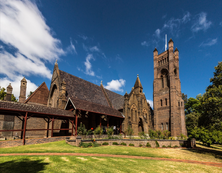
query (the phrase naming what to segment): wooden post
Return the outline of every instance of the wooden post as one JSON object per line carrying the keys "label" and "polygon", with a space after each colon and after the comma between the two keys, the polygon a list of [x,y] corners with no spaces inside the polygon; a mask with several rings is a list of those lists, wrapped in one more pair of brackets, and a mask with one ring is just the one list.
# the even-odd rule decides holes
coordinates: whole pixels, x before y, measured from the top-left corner
{"label": "wooden post", "polygon": [[107,129],[109,126],[109,116],[107,116]]}
{"label": "wooden post", "polygon": [[121,118],[120,121],[120,129],[119,133],[121,133],[122,123],[121,122]]}
{"label": "wooden post", "polygon": [[27,118],[28,112],[26,112],[24,124],[23,133],[23,145],[25,145],[25,136],[26,130]]}
{"label": "wooden post", "polygon": [[49,121],[50,121],[48,117],[47,126],[47,139],[49,135]]}
{"label": "wooden post", "polygon": [[51,121],[52,122],[51,131],[51,137],[53,137],[53,133],[54,121],[54,116]]}
{"label": "wooden post", "polygon": [[77,113],[76,115],[75,128],[75,136],[77,136],[77,130],[78,118]]}
{"label": "wooden post", "polygon": [[100,130],[101,128],[101,115],[100,117]]}
{"label": "wooden post", "polygon": [[71,121],[72,125],[72,129],[71,136],[73,136],[73,132],[74,120]]}

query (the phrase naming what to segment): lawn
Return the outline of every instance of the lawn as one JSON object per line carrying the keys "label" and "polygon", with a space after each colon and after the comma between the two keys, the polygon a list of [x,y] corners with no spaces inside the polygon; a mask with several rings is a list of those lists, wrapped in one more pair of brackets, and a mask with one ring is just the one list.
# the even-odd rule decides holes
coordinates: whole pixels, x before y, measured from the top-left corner
{"label": "lawn", "polygon": [[171,158],[178,159],[193,160],[200,161],[213,162],[217,162],[222,163],[222,154],[220,153],[214,153],[210,151],[212,150],[206,151],[187,149],[166,149],[144,148],[135,147],[115,146],[103,146],[99,147],[83,148],[72,146],[70,145],[65,143],[65,141],[57,141],[59,142],[55,142],[43,144],[39,144],[22,146],[9,148],[0,148],[0,153],[44,153],[48,152],[53,153],[90,153],[107,154],[122,155],[143,156],[152,157]]}
{"label": "lawn", "polygon": [[207,172],[211,173],[214,172],[221,172],[222,170],[221,168],[209,166],[194,164],[176,162],[166,161],[147,160],[133,159],[114,158],[96,157],[88,157],[66,156],[11,156],[9,157],[0,157],[0,172],[9,173],[33,173],[42,172],[46,173],[51,172],[55,173],[59,172],[59,173],[63,172],[70,173],[68,172],[87,173],[97,173],[101,172],[112,173],[114,172],[119,173],[124,172],[141,173],[150,172],[148,173],[156,172],[154,173],[162,172],[166,173],[177,172],[202,172],[200,173]]}
{"label": "lawn", "polygon": [[[97,157],[81,156],[8,156],[4,157],[0,157],[0,172],[9,173],[32,172],[30,173],[45,172],[88,172],[94,172],[131,172],[135,173],[139,172],[143,173],[148,172],[210,172],[222,172],[222,168],[197,164],[185,163],[168,161],[150,160],[123,158]],[[87,153],[110,154],[119,155],[142,156],[166,158],[170,158],[201,161],[222,163],[222,152],[221,145],[212,145],[210,148],[197,144],[201,147],[206,149],[203,151],[199,150],[177,149],[167,149],[145,148],[136,147],[116,146],[107,146],[84,148],[77,147],[66,144],[65,141],[60,141],[51,143],[30,145],[8,148],[0,148],[0,154],[3,153]],[[217,151],[216,155],[213,151]]]}

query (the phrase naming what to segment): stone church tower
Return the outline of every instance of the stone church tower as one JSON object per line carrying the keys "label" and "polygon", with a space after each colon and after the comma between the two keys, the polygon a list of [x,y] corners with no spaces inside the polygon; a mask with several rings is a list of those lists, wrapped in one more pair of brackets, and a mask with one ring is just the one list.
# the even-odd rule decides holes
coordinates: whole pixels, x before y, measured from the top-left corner
{"label": "stone church tower", "polygon": [[27,81],[25,78],[25,77],[21,80],[20,91],[19,102],[24,103],[26,99],[26,95]]}
{"label": "stone church tower", "polygon": [[159,130],[167,130],[171,131],[171,136],[177,136],[181,134],[187,135],[187,129],[186,131],[185,121],[184,102],[182,98],[181,91],[181,85],[179,75],[179,52],[177,48],[174,51],[174,44],[171,38],[168,43],[169,49],[162,53],[158,55],[158,52],[156,48],[153,52],[154,58],[154,77],[153,88],[154,114],[154,129]]}
{"label": "stone church tower", "polygon": [[139,76],[138,75],[135,83],[134,86],[129,94],[126,93],[124,96],[124,101],[123,114],[125,117],[125,119],[123,123],[122,130],[125,132],[129,125],[133,130],[134,132],[133,136],[134,135],[138,135],[138,133],[143,131],[144,132],[147,134],[149,129],[153,129],[153,113],[151,108],[149,104],[146,99],[145,95],[143,92],[143,88],[139,78]]}

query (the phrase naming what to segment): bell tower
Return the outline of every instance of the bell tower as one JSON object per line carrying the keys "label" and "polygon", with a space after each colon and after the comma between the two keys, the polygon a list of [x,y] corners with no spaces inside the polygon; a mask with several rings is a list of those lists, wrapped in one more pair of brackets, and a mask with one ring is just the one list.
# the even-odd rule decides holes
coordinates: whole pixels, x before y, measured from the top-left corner
{"label": "bell tower", "polygon": [[24,103],[26,99],[26,95],[27,81],[25,78],[25,77],[21,80],[20,91],[19,102],[20,102]]}
{"label": "bell tower", "polygon": [[153,87],[154,115],[154,129],[159,130],[167,130],[171,131],[171,136],[177,136],[181,134],[187,135],[187,129],[186,131],[185,121],[184,102],[182,98],[181,91],[181,85],[179,77],[179,52],[177,48],[174,51],[174,44],[171,38],[168,43],[169,49],[165,51],[158,55],[158,52],[156,48],[153,52],[154,62],[154,78]]}

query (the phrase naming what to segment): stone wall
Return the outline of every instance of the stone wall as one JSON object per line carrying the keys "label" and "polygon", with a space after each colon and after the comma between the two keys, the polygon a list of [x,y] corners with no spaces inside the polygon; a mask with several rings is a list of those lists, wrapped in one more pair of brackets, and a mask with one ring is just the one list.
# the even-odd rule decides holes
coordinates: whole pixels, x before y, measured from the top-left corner
{"label": "stone wall", "polygon": [[[159,147],[162,147],[164,144],[167,148],[167,146],[171,146],[172,147],[176,146],[180,147],[182,145],[187,144],[187,141],[182,140],[151,140],[133,139],[97,139],[96,141],[97,143],[102,145],[105,142],[109,143],[110,146],[113,145],[113,142],[117,142],[119,145],[123,142],[127,144],[128,147],[130,143],[131,144],[134,144],[135,147],[140,147],[141,144],[144,148],[148,142],[151,146],[152,147],[156,147],[156,141],[159,143]],[[65,141],[71,145],[77,146],[76,144],[76,140],[69,139]],[[93,141],[91,140],[84,140],[84,139],[80,142],[89,143]]]}
{"label": "stone wall", "polygon": [[[38,138],[26,139],[25,141],[25,145],[37,144],[46,143],[58,141],[65,140],[66,138],[70,138],[69,137],[63,136],[62,137],[58,137],[44,138]],[[12,140],[0,141],[0,148],[3,148],[14,147],[23,145],[23,140],[21,139],[17,139],[19,140]]]}

